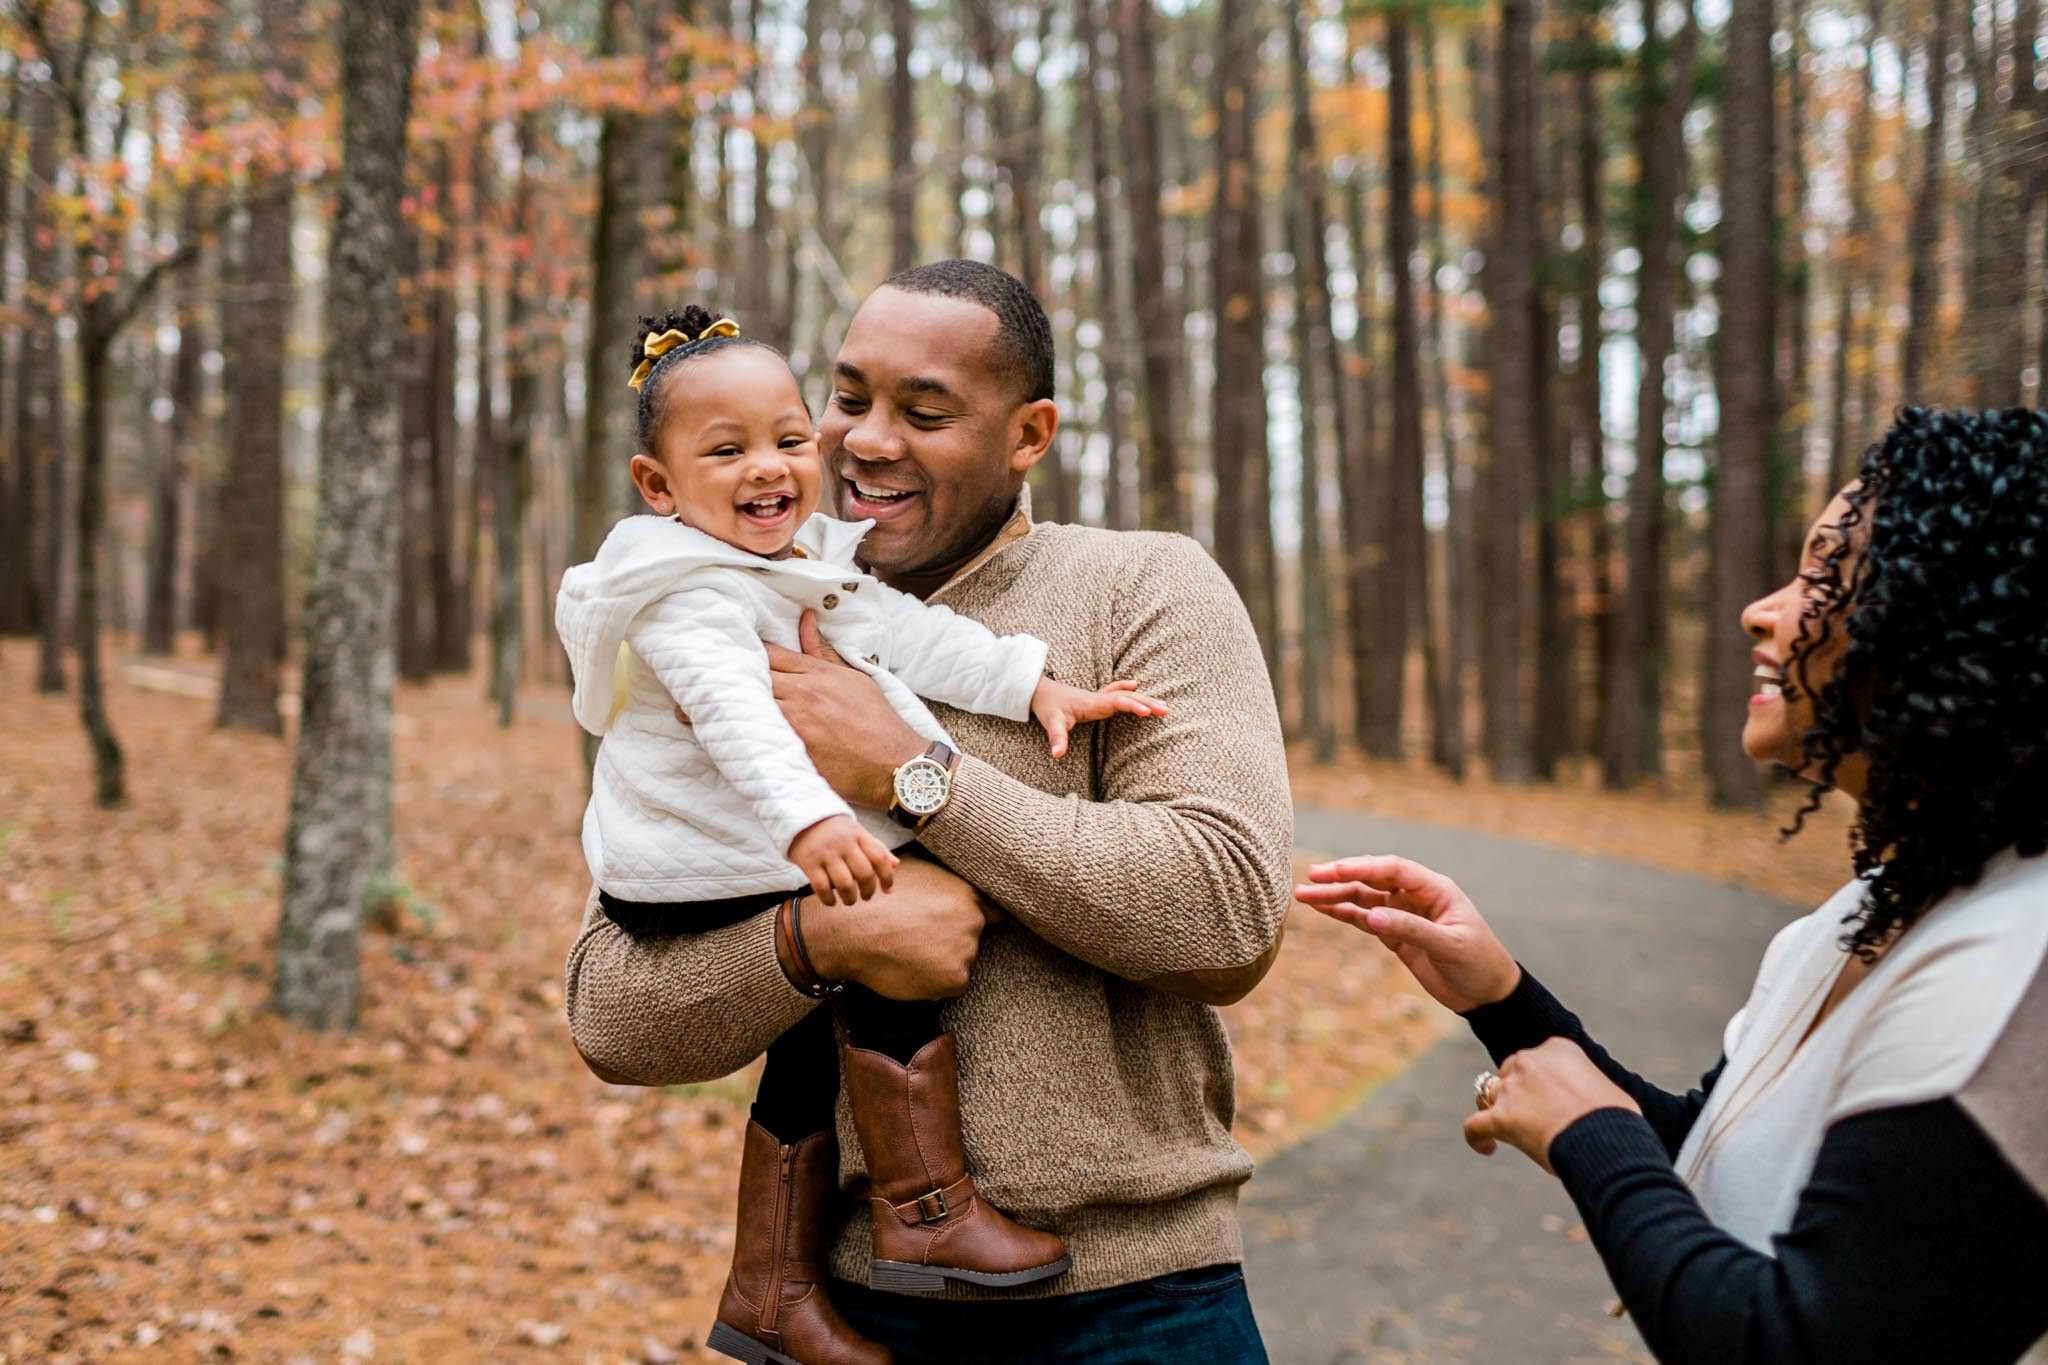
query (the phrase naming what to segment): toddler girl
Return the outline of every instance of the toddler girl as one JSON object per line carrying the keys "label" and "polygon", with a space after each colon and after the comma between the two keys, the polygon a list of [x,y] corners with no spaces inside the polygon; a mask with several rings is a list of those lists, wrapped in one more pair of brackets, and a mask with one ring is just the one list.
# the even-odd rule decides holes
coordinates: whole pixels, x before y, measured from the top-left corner
{"label": "toddler girl", "polygon": [[[824,477],[813,422],[785,360],[726,319],[693,307],[657,322],[646,318],[634,352],[639,446],[630,474],[655,517],[631,516],[612,529],[594,560],[564,574],[555,619],[574,671],[574,714],[601,742],[581,839],[605,912],[631,932],[702,932],[774,909],[787,957],[808,966],[800,929],[803,895],[851,905],[890,887],[898,849],[915,836],[916,805],[891,819],[853,811],[819,775],[774,700],[764,640],[794,649],[799,613],[810,609],[836,652],[872,677],[903,719],[933,745],[922,761],[937,771],[954,760],[947,736],[919,695],[978,713],[1039,721],[1061,755],[1070,726],[1120,714],[1162,716],[1166,709],[1120,681],[1092,693],[1045,677],[1046,644],[1026,636],[998,637],[977,623],[887,587],[853,566],[866,527],[814,514]],[[847,1031],[846,1087],[868,1166],[874,1216],[872,1284],[878,1288],[937,1290],[947,1279],[1000,1288],[1060,1275],[1070,1263],[1059,1237],[1016,1224],[978,1198],[961,1149],[952,1038],[939,1027],[937,1002],[890,1002],[858,986],[817,983]],[[741,1360],[886,1361],[888,1353],[852,1332],[823,1295],[820,1224],[838,1173],[832,1120],[839,1064],[830,1020],[817,1010],[771,1045],[743,1151],[735,1261],[709,1345]]]}

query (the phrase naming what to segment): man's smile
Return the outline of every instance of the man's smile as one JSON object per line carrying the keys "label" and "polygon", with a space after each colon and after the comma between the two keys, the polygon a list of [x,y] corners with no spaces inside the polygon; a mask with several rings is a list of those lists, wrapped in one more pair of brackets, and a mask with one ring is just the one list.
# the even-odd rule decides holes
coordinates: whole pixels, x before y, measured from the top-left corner
{"label": "man's smile", "polygon": [[897,488],[862,475],[842,474],[842,482],[848,514],[855,519],[872,518],[878,521],[885,521],[900,515],[917,502],[922,496],[918,490]]}

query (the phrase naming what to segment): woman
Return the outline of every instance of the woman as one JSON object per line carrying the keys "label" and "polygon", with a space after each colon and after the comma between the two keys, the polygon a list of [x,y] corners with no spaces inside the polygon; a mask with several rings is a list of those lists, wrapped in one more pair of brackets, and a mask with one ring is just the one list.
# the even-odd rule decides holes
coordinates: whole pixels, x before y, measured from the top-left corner
{"label": "woman", "polygon": [[1722,1061],[1687,1095],[1665,1093],[1618,1065],[1506,950],[1452,881],[1397,857],[1363,857],[1313,867],[1300,899],[1379,938],[1437,1000],[1464,1016],[1495,1059],[1464,1136],[1482,1154],[1508,1143],[1563,1180],[1642,1335],[1662,1362],[1881,1362],[2048,1360],[2048,764],[2048,414],[2024,410],[1963,414],[1908,409],[1818,520],[1796,579],[1743,612],[1761,680],[1742,735],[1745,751],[1855,799],[1854,881],[1771,943],[1749,1000],[1727,1027]]}

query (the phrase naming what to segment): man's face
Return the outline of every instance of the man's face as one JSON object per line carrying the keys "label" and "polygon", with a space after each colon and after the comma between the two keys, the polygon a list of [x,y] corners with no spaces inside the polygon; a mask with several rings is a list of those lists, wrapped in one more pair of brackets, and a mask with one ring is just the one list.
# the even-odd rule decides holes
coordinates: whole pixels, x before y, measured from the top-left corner
{"label": "man's face", "polygon": [[1043,454],[1058,420],[1051,401],[1022,402],[1023,385],[995,344],[999,322],[993,312],[969,300],[881,288],[856,313],[836,359],[832,393],[819,429],[832,491],[845,518],[876,521],[860,550],[865,565],[884,579],[950,569],[977,551],[1005,521],[1027,469]]}

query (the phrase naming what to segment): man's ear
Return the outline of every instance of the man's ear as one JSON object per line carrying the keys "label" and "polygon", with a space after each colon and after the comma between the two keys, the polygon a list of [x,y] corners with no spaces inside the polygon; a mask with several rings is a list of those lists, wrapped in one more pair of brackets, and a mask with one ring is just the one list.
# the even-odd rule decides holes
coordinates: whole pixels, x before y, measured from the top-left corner
{"label": "man's ear", "polygon": [[645,453],[635,454],[631,462],[630,471],[633,482],[650,509],[661,515],[674,515],[678,509],[676,499],[667,470],[657,461]]}
{"label": "man's ear", "polygon": [[1041,399],[1022,405],[1013,422],[1013,447],[1009,462],[1014,473],[1025,473],[1047,455],[1057,434],[1059,419],[1056,403],[1050,399]]}

